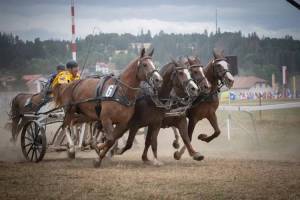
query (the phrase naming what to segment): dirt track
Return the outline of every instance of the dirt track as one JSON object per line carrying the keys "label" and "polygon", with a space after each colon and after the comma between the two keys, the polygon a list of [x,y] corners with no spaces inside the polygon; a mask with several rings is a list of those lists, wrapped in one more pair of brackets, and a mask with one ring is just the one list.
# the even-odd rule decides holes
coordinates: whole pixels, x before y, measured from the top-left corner
{"label": "dirt track", "polygon": [[196,139],[199,133],[212,133],[212,129],[206,120],[198,124],[194,136],[193,145],[206,157],[204,161],[198,162],[194,161],[185,154],[184,159],[175,162],[172,157],[174,150],[171,145],[174,138],[169,129],[160,130],[158,151],[160,160],[164,162],[165,166],[157,167],[142,164],[140,160],[144,140],[142,135],[138,137],[139,146],[120,157],[115,157],[112,162],[106,161],[100,169],[93,168],[92,163],[95,153],[80,153],[76,154],[77,159],[72,161],[66,159],[66,153],[47,153],[45,159],[38,164],[25,162],[19,144],[13,145],[9,143],[10,133],[4,130],[4,125],[7,120],[5,106],[9,100],[5,100],[1,105],[0,128],[0,200],[5,199],[123,199],[260,199],[300,199],[300,109],[284,110],[263,113],[262,120],[257,121],[257,135],[259,140],[257,141],[248,116],[242,113],[232,114],[232,131],[231,140],[228,141],[225,124],[226,114],[218,113],[220,126],[223,133],[211,143],[207,144]]}
{"label": "dirt track", "polygon": [[180,161],[166,160],[164,166],[158,167],[150,166],[142,164],[136,157],[118,157],[113,161],[106,161],[101,169],[92,168],[91,159],[79,159],[71,161],[63,159],[57,160],[48,160],[38,164],[26,163],[0,163],[0,199],[112,199],[300,199],[300,162],[259,161],[249,160],[241,160],[207,159],[201,162],[197,162],[187,158]]}

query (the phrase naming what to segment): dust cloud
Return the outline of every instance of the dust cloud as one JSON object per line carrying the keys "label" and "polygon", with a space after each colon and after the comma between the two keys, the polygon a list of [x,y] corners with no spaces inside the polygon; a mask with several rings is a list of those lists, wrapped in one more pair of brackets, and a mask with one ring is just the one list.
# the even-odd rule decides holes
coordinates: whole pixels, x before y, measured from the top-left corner
{"label": "dust cloud", "polygon": [[[253,113],[255,121],[254,125],[249,115],[244,113],[230,113],[231,119],[230,140],[228,135],[226,122],[229,113],[219,111],[217,112],[220,128],[222,132],[221,135],[209,143],[198,140],[197,137],[200,133],[204,133],[208,135],[212,134],[213,130],[208,121],[204,119],[198,123],[194,131],[192,143],[195,149],[205,156],[205,158],[240,159],[253,160],[268,160],[291,161],[300,161],[300,136],[299,132],[300,126],[300,109],[292,109],[294,110],[274,111],[266,111],[262,113],[262,120],[258,113]],[[9,104],[15,93],[0,93],[0,161],[13,162],[24,161],[20,146],[20,135],[15,145],[10,141],[11,133],[5,127],[8,121]],[[158,139],[158,157],[168,157],[172,159],[173,154],[176,150],[171,146],[174,139],[174,135],[172,129],[161,129]],[[124,154],[136,157],[137,160],[140,159],[144,146],[144,135],[137,135],[135,144],[132,149]],[[81,152],[80,155],[91,157],[95,156],[95,152]],[[127,134],[120,140],[120,145],[123,146],[127,138]],[[151,147],[149,150],[149,158],[152,158]],[[56,153],[49,153],[50,157],[55,157]],[[186,151],[183,157],[188,158],[189,156]],[[180,146],[182,147],[182,142],[180,139]]]}
{"label": "dust cloud", "polygon": [[19,161],[23,161],[24,159],[21,151],[20,142],[19,140],[14,143],[10,141],[11,137],[10,126],[8,114],[10,109],[10,104],[11,100],[16,94],[16,92],[1,92],[0,95],[0,161],[15,162]]}

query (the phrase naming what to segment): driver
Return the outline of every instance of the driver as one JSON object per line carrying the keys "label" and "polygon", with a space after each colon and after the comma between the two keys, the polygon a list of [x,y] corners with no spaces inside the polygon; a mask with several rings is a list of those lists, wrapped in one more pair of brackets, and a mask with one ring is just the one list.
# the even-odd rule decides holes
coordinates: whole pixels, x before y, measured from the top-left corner
{"label": "driver", "polygon": [[75,80],[79,80],[80,79],[78,63],[76,61],[72,60],[66,64],[66,66],[67,70],[61,71],[63,72],[58,73],[52,82],[51,86],[53,89],[56,85],[61,84],[66,84],[70,83]]}

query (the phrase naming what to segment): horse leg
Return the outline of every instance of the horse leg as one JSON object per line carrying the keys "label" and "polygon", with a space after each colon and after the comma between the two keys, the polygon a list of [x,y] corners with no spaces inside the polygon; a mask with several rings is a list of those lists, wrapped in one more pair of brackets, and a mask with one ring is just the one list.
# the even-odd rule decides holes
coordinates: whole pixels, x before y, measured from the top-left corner
{"label": "horse leg", "polygon": [[132,127],[131,129],[130,127],[129,133],[125,147],[121,148],[123,149],[118,149],[116,153],[117,155],[121,155],[128,150],[131,149],[132,145],[133,145],[136,134],[139,128],[137,127]]}
{"label": "horse leg", "polygon": [[[105,131],[108,131],[105,143],[100,145],[97,145],[97,147],[99,151],[98,156],[99,154],[99,159],[95,160],[94,162],[94,166],[96,167],[100,167],[102,161],[106,154],[115,143],[117,139],[118,139],[123,135],[127,128],[127,123],[121,124],[117,124],[115,128],[113,126],[110,119],[105,119],[102,123]],[[110,131],[112,132],[109,132]]]}
{"label": "horse leg", "polygon": [[[194,160],[200,161],[204,159],[204,156],[200,154],[201,153],[195,151],[191,144],[191,140],[188,133],[188,127],[186,117],[182,118],[178,124],[178,126],[179,132],[188,151],[190,155],[191,156],[192,156]],[[175,158],[175,155],[174,156]]]}
{"label": "horse leg", "polygon": [[172,144],[175,149],[179,149],[180,146],[179,141],[179,135],[177,130],[176,127],[171,127],[173,131],[175,138]]}
{"label": "horse leg", "polygon": [[[198,121],[196,121],[192,118],[193,119],[189,118],[188,127],[188,135],[190,139],[190,141],[192,141],[192,137],[195,126],[197,122]],[[180,160],[186,149],[186,146],[183,146],[180,150],[175,152],[174,154],[174,158],[177,160]]]}
{"label": "horse leg", "polygon": [[154,126],[149,130],[152,131],[151,136],[152,134],[151,141],[151,146],[154,158],[153,163],[156,167],[157,166],[163,165],[163,163],[157,159],[157,139],[161,125],[162,124],[158,124]]}
{"label": "horse leg", "polygon": [[144,163],[149,163],[149,160],[147,155],[149,147],[150,147],[152,138],[151,132],[152,134],[151,127],[149,127],[147,133],[145,140],[145,144],[144,149],[142,156],[142,159]]}
{"label": "horse leg", "polygon": [[199,134],[198,139],[204,141],[208,143],[214,139],[215,138],[219,136],[221,132],[218,125],[217,117],[215,112],[213,113],[208,117],[207,118],[209,121],[211,125],[214,129],[214,133],[210,136],[208,136],[205,134]]}

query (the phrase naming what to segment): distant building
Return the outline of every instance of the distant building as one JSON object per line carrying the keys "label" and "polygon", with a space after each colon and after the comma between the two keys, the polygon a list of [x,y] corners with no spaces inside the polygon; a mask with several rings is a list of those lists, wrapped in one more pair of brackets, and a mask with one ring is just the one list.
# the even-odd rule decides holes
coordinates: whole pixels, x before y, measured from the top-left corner
{"label": "distant building", "polygon": [[255,99],[259,98],[260,95],[265,99],[274,97],[274,91],[267,81],[258,77],[254,76],[238,76],[234,77],[234,82],[233,87],[229,90],[236,95],[237,99]]}
{"label": "distant building", "polygon": [[139,50],[141,50],[144,46],[145,49],[149,49],[150,48],[152,44],[150,43],[131,43],[131,46],[133,49],[136,48]]}
{"label": "distant building", "polygon": [[109,66],[109,65],[103,62],[97,62],[95,66],[95,71],[102,74],[107,74],[111,73]]}
{"label": "distant building", "polygon": [[126,54],[124,55],[128,54],[128,50],[116,50],[115,49],[114,54],[118,55],[121,54]]}

